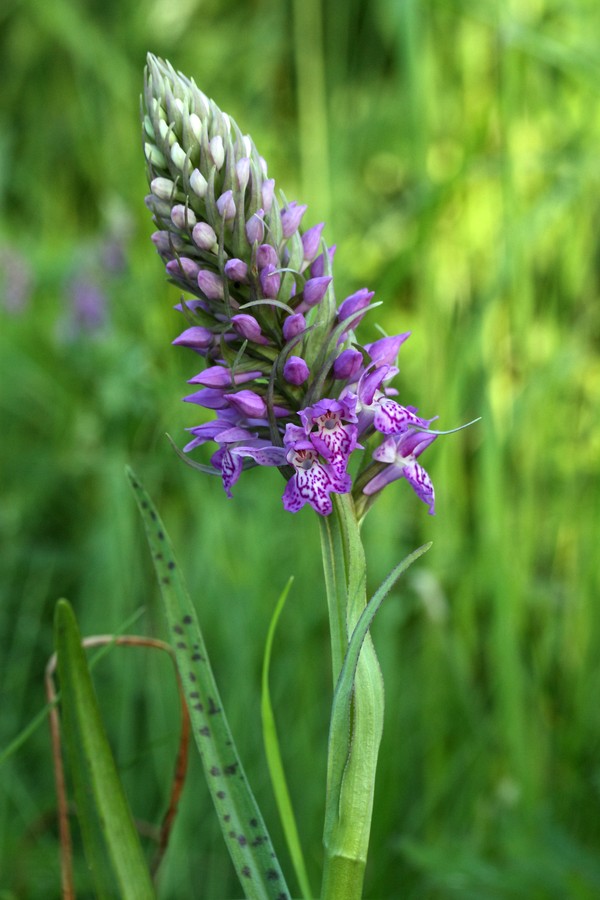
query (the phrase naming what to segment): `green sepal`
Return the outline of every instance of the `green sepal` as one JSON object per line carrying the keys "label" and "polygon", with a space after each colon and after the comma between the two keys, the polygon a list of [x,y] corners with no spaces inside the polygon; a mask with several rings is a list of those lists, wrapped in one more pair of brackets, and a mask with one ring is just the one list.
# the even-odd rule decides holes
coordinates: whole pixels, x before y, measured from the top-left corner
{"label": "green sepal", "polygon": [[62,732],[67,754],[86,857],[94,882],[96,895],[100,898],[126,897],[130,900],[149,900],[156,896],[145,858],[102,722],[79,631],[73,610],[67,600],[59,600],[55,612],[55,641],[61,692]]}

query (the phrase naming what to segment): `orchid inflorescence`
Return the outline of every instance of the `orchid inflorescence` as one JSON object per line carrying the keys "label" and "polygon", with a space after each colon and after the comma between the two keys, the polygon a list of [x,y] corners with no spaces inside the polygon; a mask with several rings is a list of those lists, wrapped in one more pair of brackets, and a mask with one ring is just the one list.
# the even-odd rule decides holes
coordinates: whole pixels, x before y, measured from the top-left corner
{"label": "orchid inflorescence", "polygon": [[[197,467],[220,474],[228,497],[243,469],[258,465],[280,467],[287,480],[283,495],[284,509],[295,513],[307,503],[323,516],[332,511],[331,494],[352,492],[359,513],[364,513],[375,495],[396,478],[406,478],[420,498],[434,511],[434,486],[417,458],[437,437],[414,407],[400,405],[389,382],[397,374],[396,357],[409,332],[360,345],[353,331],[372,308],[373,293],[362,287],[337,306],[331,271],[336,246],[327,247],[322,237],[323,222],[306,229],[301,224],[307,207],[276,196],[274,181],[251,139],[190,80],[150,54],[146,71],[144,99],[144,140],[151,194],[145,199],[158,230],[151,236],[172,281],[193,297],[177,305],[188,325],[173,343],[193,349],[208,365],[189,382],[199,388],[184,399],[216,413],[213,420],[188,429],[194,437],[183,449],[187,453],[212,440],[218,445],[208,468],[190,460]],[[364,452],[353,481],[347,470],[351,455],[366,448],[372,452]]]}

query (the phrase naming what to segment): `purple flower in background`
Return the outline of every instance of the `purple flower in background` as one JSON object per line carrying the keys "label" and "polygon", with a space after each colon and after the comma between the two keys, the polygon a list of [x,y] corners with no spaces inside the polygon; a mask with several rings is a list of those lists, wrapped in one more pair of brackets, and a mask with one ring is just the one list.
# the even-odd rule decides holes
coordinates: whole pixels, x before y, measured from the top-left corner
{"label": "purple flower in background", "polygon": [[[190,296],[176,307],[186,318],[185,329],[173,343],[190,348],[206,359],[206,369],[189,380],[201,388],[184,400],[213,413],[213,421],[192,427],[185,453],[201,450],[208,441],[218,444],[211,458],[212,471],[221,476],[228,497],[243,470],[259,465],[279,468],[287,481],[282,497],[285,509],[294,513],[308,504],[321,515],[330,515],[333,495],[352,492],[360,515],[369,507],[368,499],[392,481],[404,476],[433,511],[433,487],[415,458],[435,437],[414,407],[400,403],[390,381],[397,374],[396,357],[409,332],[361,345],[354,331],[371,306],[374,293],[363,287],[336,303],[333,270],[335,246],[324,243],[324,222],[305,228],[306,205],[284,199],[267,173],[267,165],[248,136],[190,81],[166,63],[149,55],[145,86],[144,137],[150,192],[145,202],[153,215],[156,230],[152,239],[171,279]],[[382,434],[385,438],[354,487],[348,470],[356,454],[368,452]],[[364,488],[366,472],[376,472]]]}
{"label": "purple flower in background", "polygon": [[33,274],[27,259],[13,247],[6,245],[0,245],[0,291],[5,309],[11,313],[19,313],[25,310],[28,305],[33,285]]}

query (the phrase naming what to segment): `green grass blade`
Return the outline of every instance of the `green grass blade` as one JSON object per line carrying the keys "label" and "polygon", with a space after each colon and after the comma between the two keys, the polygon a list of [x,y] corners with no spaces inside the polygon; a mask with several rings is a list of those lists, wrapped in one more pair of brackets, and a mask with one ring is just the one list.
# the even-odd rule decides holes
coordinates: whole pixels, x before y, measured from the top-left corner
{"label": "green grass blade", "polygon": [[310,887],[292,805],[285,776],[269,689],[269,672],[273,641],[278,621],[294,578],[290,578],[279,598],[270,623],[266,641],[262,672],[262,691],[261,706],[263,737],[269,772],[286,841],[294,869],[303,897],[308,900],[314,896]]}
{"label": "green grass blade", "polygon": [[67,601],[59,600],[55,614],[55,638],[61,694],[63,740],[66,747],[87,860],[92,872],[98,897],[112,898],[117,894],[130,900],[147,900],[156,896],[130,809],[121,784],[111,750],[104,730],[75,616]]}
{"label": "green grass blade", "polygon": [[186,695],[195,741],[199,750],[212,798],[226,844],[246,897],[250,900],[286,900],[290,896],[263,819],[242,767],[224,711],[196,614],[163,524],[149,497],[135,475],[128,469],[128,474],[144,523],[157,577],[160,585],[168,625],[182,684]]}
{"label": "green grass blade", "polygon": [[359,618],[350,639],[334,695],[329,738],[330,743],[329,756],[330,764],[327,779],[327,792],[333,799],[327,806],[324,830],[326,835],[331,831],[336,813],[351,742],[351,705],[356,669],[363,644],[376,614],[385,598],[399,577],[421,556],[430,548],[431,543],[427,543],[410,554],[392,570],[368,603]]}

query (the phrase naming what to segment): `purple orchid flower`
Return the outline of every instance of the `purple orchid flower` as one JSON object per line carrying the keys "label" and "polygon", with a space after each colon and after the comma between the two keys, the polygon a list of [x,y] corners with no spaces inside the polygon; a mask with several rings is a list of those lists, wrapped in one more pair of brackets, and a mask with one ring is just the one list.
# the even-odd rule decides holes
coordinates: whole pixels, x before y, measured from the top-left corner
{"label": "purple orchid flower", "polygon": [[435,496],[433,484],[426,470],[417,461],[417,457],[436,439],[437,435],[409,429],[401,434],[391,435],[374,451],[373,457],[376,461],[386,464],[385,468],[372,478],[363,489],[363,493],[370,497],[395,480],[405,477],[419,498],[428,505],[428,513],[433,516]]}
{"label": "purple orchid flower", "polygon": [[347,493],[351,487],[351,480],[349,475],[340,472],[330,464],[320,462],[317,451],[311,442],[307,439],[303,429],[288,423],[284,442],[288,448],[287,461],[294,469],[294,474],[287,484],[282,498],[285,510],[295,513],[308,503],[320,514],[326,516],[332,512],[331,493]]}
{"label": "purple orchid flower", "polygon": [[323,399],[310,407],[300,410],[299,415],[304,427],[305,433],[314,447],[338,473],[345,473],[349,456],[356,447],[358,430],[356,424],[356,397],[350,394],[340,400]]}

